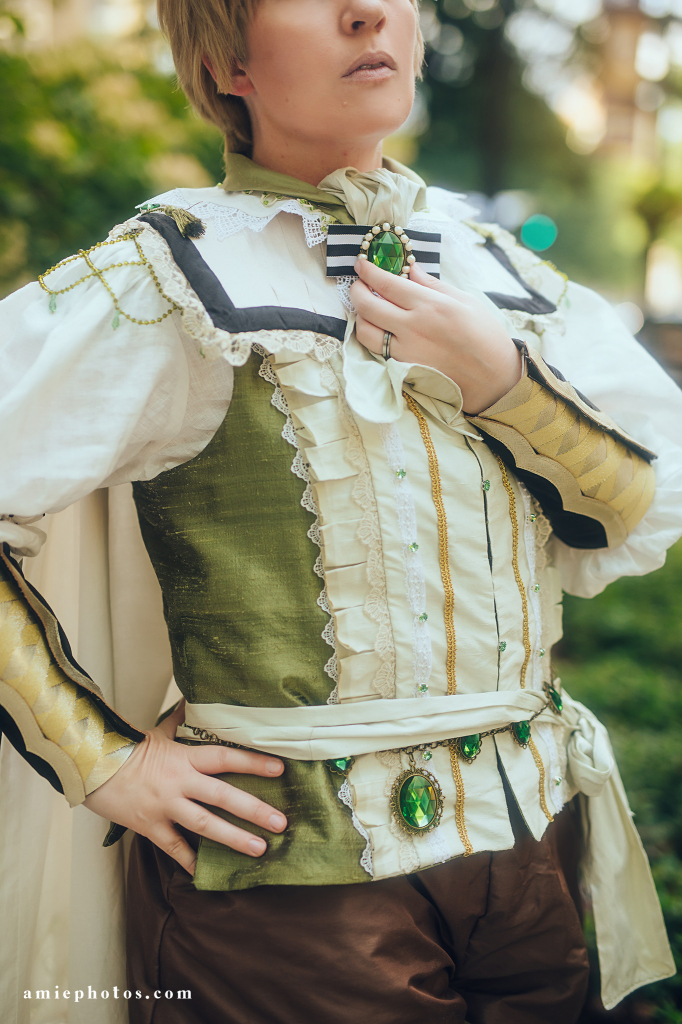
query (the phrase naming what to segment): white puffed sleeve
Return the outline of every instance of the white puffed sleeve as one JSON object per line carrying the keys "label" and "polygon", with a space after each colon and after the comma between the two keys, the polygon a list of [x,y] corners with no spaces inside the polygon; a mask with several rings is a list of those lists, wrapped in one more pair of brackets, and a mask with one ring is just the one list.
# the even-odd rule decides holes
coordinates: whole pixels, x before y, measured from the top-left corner
{"label": "white puffed sleeve", "polygon": [[[123,237],[90,251],[91,266],[81,257],[65,262],[45,279],[49,288],[59,293],[52,299],[39,283],[31,283],[0,302],[0,543],[7,542],[16,554],[36,554],[43,537],[35,521],[45,513],[58,511],[99,487],[140,479],[148,479],[195,456],[205,447],[224,418],[231,395],[233,370],[224,359],[206,360],[199,341],[188,333],[186,307],[191,304],[193,321],[197,322],[198,299],[164,250],[165,243],[147,227],[136,239]],[[155,323],[137,323],[128,317]]]}
{"label": "white puffed sleeve", "polygon": [[633,437],[659,456],[653,464],[656,475],[656,488],[653,501],[648,511],[623,544],[612,549],[582,550],[568,547],[556,538],[551,539],[554,561],[560,571],[563,588],[569,593],[584,597],[594,596],[620,576],[644,575],[664,564],[666,550],[682,535],[682,392],[660,366],[630,334],[608,303],[590,289],[571,283],[568,287],[565,310],[566,331],[563,336],[547,333],[543,340],[543,358],[558,369],[581,392]]}

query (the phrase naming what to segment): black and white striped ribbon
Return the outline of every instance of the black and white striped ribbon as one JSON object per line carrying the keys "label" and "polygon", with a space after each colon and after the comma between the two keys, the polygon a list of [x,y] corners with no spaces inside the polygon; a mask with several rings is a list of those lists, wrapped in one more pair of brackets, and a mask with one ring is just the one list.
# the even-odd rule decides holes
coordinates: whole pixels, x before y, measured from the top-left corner
{"label": "black and white striped ribbon", "polygon": [[[372,226],[331,224],[328,229],[327,244],[327,277],[355,276],[354,265],[360,252],[364,236],[372,230]],[[405,229],[412,244],[411,254],[415,256],[415,263],[432,276],[440,279],[440,259],[441,237],[439,233],[422,232]]]}

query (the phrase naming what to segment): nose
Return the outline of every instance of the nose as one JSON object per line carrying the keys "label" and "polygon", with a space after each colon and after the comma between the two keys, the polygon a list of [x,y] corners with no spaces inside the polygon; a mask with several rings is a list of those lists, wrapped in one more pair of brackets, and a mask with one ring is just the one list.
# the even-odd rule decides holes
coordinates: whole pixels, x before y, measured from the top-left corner
{"label": "nose", "polygon": [[386,12],[383,0],[348,0],[344,7],[341,19],[341,26],[344,33],[353,36],[369,32],[379,31],[386,25]]}

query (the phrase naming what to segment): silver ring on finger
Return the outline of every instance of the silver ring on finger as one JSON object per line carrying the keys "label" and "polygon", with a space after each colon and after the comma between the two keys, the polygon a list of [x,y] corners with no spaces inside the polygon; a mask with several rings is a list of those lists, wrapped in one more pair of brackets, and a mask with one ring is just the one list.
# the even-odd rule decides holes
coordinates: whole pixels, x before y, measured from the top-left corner
{"label": "silver ring on finger", "polygon": [[385,331],[383,337],[383,345],[382,354],[384,359],[387,360],[390,358],[390,344],[392,336],[393,336],[391,331]]}

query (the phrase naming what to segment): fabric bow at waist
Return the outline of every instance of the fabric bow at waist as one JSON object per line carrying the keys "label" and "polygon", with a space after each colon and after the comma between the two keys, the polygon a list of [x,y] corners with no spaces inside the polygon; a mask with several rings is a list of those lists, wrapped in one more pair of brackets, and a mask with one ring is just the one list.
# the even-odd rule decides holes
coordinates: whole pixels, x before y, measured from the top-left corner
{"label": "fabric bow at waist", "polygon": [[524,690],[452,695],[428,698],[384,699],[343,704],[281,708],[257,708],[218,704],[186,704],[185,724],[176,731],[179,738],[197,739],[196,730],[204,730],[218,739],[296,760],[319,760],[358,755],[454,738],[506,727],[514,722],[525,721],[542,712],[543,719],[554,720],[552,712],[544,710],[548,700],[542,692]]}

